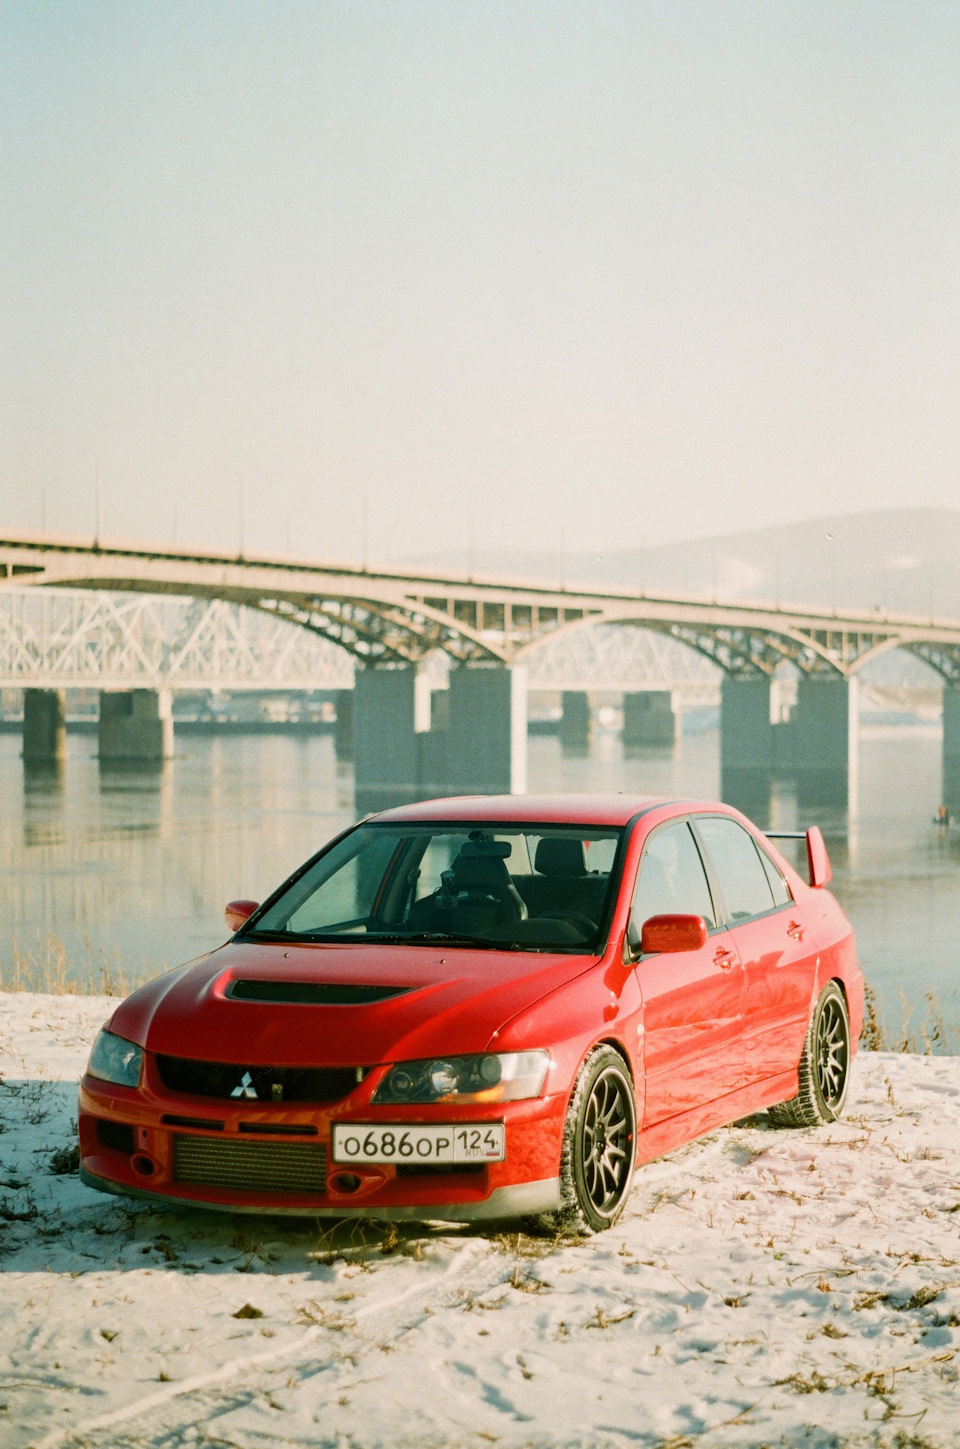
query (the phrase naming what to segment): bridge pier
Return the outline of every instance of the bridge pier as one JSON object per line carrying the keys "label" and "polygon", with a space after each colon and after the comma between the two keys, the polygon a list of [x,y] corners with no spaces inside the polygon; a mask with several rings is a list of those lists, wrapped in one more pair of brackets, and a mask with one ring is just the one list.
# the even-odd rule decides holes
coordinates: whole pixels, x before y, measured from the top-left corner
{"label": "bridge pier", "polygon": [[334,751],[337,760],[348,761],[353,759],[354,749],[353,711],[354,697],[354,689],[341,689],[337,691],[335,704],[336,714],[334,733]]}
{"label": "bridge pier", "polygon": [[773,680],[767,675],[738,676],[724,674],[721,684],[720,751],[721,798],[762,824],[766,823],[770,802],[774,761],[774,728],[771,717]]}
{"label": "bridge pier", "polygon": [[592,718],[589,694],[585,691],[563,690],[561,696],[561,706],[562,710],[559,731],[562,753],[576,755],[584,755],[588,752],[592,731]]}
{"label": "bridge pier", "polygon": [[951,816],[960,816],[960,689],[945,684],[943,690],[942,798]]}
{"label": "bridge pier", "polygon": [[26,688],[24,692],[23,719],[23,758],[26,765],[37,766],[54,765],[66,759],[66,719],[65,694],[63,690]]}
{"label": "bridge pier", "polygon": [[520,668],[460,666],[450,672],[448,690],[431,690],[429,676],[411,666],[365,668],[357,670],[354,703],[355,799],[360,815],[443,794],[522,793],[526,785],[526,675]]}
{"label": "bridge pier", "polygon": [[677,720],[673,708],[672,691],[647,690],[640,692],[623,693],[623,721],[622,742],[626,748],[647,747],[669,747],[675,743],[677,735]]}
{"label": "bridge pier", "polygon": [[[798,680],[796,706],[788,723],[773,722],[777,710],[776,681],[768,676],[724,677],[721,687],[721,798],[764,823],[768,810],[774,774],[796,778],[801,806],[847,808],[856,801],[858,770],[858,682],[856,677],[805,675]],[[960,715],[958,711],[958,771],[960,775]]]}
{"label": "bridge pier", "polygon": [[527,674],[523,667],[481,667],[459,666],[451,671],[449,678],[449,724],[447,732],[446,789],[453,794],[525,793],[527,786]]}
{"label": "bridge pier", "polygon": [[806,675],[798,680],[797,703],[791,722],[792,740],[791,771],[798,781],[798,800],[801,805],[847,808],[855,802],[857,793],[859,726],[857,677]]}
{"label": "bridge pier", "polygon": [[101,691],[98,730],[98,757],[102,763],[157,763],[173,755],[172,699],[170,690],[135,689],[115,692]]}
{"label": "bridge pier", "polygon": [[419,799],[418,743],[415,728],[416,669],[411,666],[357,668],[353,695],[353,749],[355,780],[355,800],[358,813],[363,815]]}

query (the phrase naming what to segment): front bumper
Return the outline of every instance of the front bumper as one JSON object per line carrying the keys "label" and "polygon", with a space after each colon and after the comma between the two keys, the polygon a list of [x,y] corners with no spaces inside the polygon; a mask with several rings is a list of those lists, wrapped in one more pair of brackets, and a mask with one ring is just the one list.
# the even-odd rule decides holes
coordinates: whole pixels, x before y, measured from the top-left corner
{"label": "front bumper", "polygon": [[[82,1180],[93,1189],[175,1207],[196,1207],[230,1212],[318,1217],[364,1217],[391,1220],[481,1221],[551,1211],[560,1206],[559,1169],[565,1100],[560,1094],[523,1102],[416,1107],[372,1106],[373,1083],[364,1082],[344,1101],[334,1104],[246,1104],[159,1093],[149,1078],[139,1089],[121,1088],[85,1076],[81,1082],[78,1107]],[[333,1122],[423,1124],[488,1122],[494,1119],[505,1123],[506,1159],[473,1168],[409,1175],[390,1165],[334,1163],[330,1152]],[[280,1170],[276,1182],[266,1180],[261,1166],[256,1183],[246,1183],[241,1172],[227,1185],[184,1176],[183,1162],[218,1158],[282,1162],[305,1151],[319,1163],[316,1183],[291,1183]]]}
{"label": "front bumper", "polygon": [[493,1190],[487,1198],[472,1202],[408,1205],[326,1206],[294,1207],[263,1203],[254,1207],[177,1196],[169,1192],[157,1192],[125,1185],[99,1177],[81,1167],[80,1176],[85,1185],[99,1191],[143,1200],[155,1205],[162,1202],[171,1206],[194,1208],[234,1213],[245,1212],[261,1215],[357,1218],[391,1221],[434,1220],[456,1222],[488,1221],[526,1216],[557,1210],[561,1204],[559,1177],[501,1187]]}

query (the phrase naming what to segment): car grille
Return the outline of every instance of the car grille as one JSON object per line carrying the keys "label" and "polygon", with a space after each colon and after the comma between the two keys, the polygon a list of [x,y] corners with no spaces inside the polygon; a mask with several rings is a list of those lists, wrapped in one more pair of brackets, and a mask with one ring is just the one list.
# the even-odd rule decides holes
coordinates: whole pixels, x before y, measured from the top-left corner
{"label": "car grille", "polygon": [[[325,1068],[247,1067],[243,1065],[187,1059],[158,1054],[155,1059],[161,1080],[170,1091],[180,1094],[238,1100],[243,1106],[254,1100],[263,1102],[280,1101],[284,1103],[307,1102],[336,1102],[347,1096],[362,1079],[363,1069],[352,1067]],[[250,1096],[246,1090],[234,1099],[234,1094],[246,1078],[256,1096]]]}
{"label": "car grille", "polygon": [[173,1177],[176,1182],[248,1191],[323,1194],[326,1189],[326,1149],[320,1144],[243,1141],[176,1134],[173,1138]]}

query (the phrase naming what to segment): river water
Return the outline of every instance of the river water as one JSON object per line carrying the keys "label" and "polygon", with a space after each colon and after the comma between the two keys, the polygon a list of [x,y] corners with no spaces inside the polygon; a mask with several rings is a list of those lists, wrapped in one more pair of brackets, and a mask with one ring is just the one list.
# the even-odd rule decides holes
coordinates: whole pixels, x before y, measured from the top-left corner
{"label": "river water", "polygon": [[[178,737],[176,757],[158,773],[111,773],[97,766],[94,736],[70,734],[70,757],[60,776],[24,776],[18,735],[0,734],[0,970],[9,984],[16,952],[29,962],[62,960],[68,976],[98,979],[103,967],[127,984],[201,953],[224,939],[223,906],[231,897],[261,898],[301,861],[353,818],[353,770],[334,758],[332,736],[243,735]],[[801,819],[789,787],[774,789],[769,825],[783,830],[820,822],[826,833],[836,873],[833,888],[856,928],[862,962],[889,1028],[899,1031],[906,1004],[917,1023],[932,991],[951,1024],[960,1017],[960,831],[942,832],[930,822],[940,796],[940,739],[935,727],[871,727],[862,731],[859,802],[850,817],[824,812]],[[718,798],[719,774],[717,733],[684,735],[673,751],[625,755],[617,734],[599,733],[586,757],[565,757],[553,735],[529,737],[529,774],[531,791],[630,792]]]}

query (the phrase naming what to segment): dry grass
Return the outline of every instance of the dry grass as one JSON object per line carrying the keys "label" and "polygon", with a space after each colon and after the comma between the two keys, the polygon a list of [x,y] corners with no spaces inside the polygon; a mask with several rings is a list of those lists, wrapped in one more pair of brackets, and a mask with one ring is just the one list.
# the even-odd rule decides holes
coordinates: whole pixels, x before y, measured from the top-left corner
{"label": "dry grass", "polygon": [[942,1006],[934,992],[925,992],[923,1009],[919,1009],[900,991],[900,1020],[895,1026],[888,1025],[884,1011],[878,1007],[873,989],[867,984],[863,1027],[860,1040],[862,1046],[870,1050],[927,1055],[960,1055],[960,1023],[946,1020]]}
{"label": "dry grass", "polygon": [[52,932],[39,938],[35,948],[25,951],[15,940],[11,943],[9,961],[0,961],[0,992],[32,992],[56,995],[101,995],[124,996],[159,972],[145,969],[135,973],[123,968],[117,959],[109,959],[105,952],[94,953],[91,943],[87,940],[85,958],[80,961],[70,959],[65,943]]}

